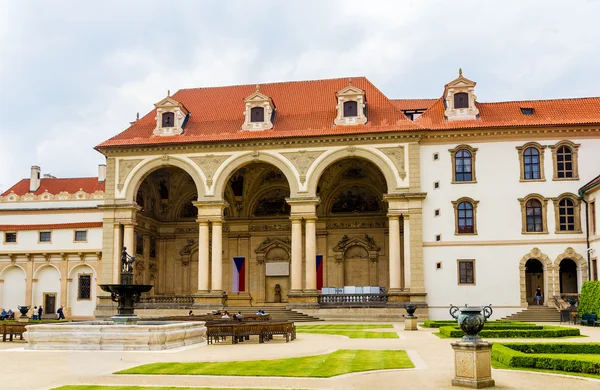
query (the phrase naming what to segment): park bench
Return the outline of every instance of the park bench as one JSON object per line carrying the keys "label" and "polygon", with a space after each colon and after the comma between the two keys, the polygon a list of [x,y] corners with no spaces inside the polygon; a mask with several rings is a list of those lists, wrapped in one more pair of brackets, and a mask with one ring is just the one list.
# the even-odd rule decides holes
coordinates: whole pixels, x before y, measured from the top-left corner
{"label": "park bench", "polygon": [[272,323],[260,321],[254,322],[233,322],[225,323],[222,321],[211,321],[206,324],[207,330],[206,334],[207,338],[207,344],[210,344],[225,340],[226,337],[232,337],[232,344],[236,344],[245,340],[249,340],[251,336],[259,336],[259,343],[263,343],[272,339],[274,335],[283,335],[287,342],[296,338],[296,329],[293,322],[284,322]]}
{"label": "park bench", "polygon": [[13,337],[19,336],[21,341],[23,338],[23,333],[26,331],[25,324],[9,323],[5,323],[1,325],[2,337],[3,342],[9,341],[13,341]]}
{"label": "park bench", "polygon": [[597,315],[592,313],[587,313],[582,315],[580,322],[581,325],[588,326],[598,326]]}

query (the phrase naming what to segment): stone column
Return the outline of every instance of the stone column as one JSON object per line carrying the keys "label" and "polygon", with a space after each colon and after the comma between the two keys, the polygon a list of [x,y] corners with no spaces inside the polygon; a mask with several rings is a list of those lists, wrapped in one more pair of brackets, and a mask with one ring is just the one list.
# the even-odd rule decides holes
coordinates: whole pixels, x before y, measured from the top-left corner
{"label": "stone column", "polygon": [[403,270],[404,282],[403,289],[410,289],[411,283],[410,284],[411,276],[411,271],[410,273],[411,266],[411,262],[410,251],[411,247],[410,242],[410,223],[407,215],[403,215],[403,234],[404,266]]}
{"label": "stone column", "polygon": [[121,244],[121,224],[117,223],[114,223],[113,242],[113,268],[112,283],[116,284],[120,282],[120,272]]}
{"label": "stone column", "polygon": [[390,281],[389,286],[389,290],[399,291],[401,287],[400,282],[400,238],[399,215],[388,215],[389,221],[389,275]]}
{"label": "stone column", "polygon": [[199,221],[199,232],[198,255],[198,288],[199,292],[209,292],[209,228],[208,221]]}
{"label": "stone column", "polygon": [[[124,234],[123,243],[127,249],[127,253],[132,256],[135,256],[136,251],[135,250],[135,234],[134,230],[135,224],[134,222],[123,223]],[[119,250],[119,265],[120,263],[121,250]]]}
{"label": "stone column", "polygon": [[222,292],[222,220],[213,220],[212,223],[212,258],[211,256],[212,266],[211,273],[212,277],[211,288],[211,292]]}
{"label": "stone column", "polygon": [[298,217],[291,217],[292,242],[291,243],[291,291],[297,292],[302,290],[302,219]]}
{"label": "stone column", "polygon": [[316,217],[305,217],[305,238],[306,246],[305,251],[306,257],[305,261],[306,271],[305,269],[306,274],[305,290],[312,292],[316,292]]}

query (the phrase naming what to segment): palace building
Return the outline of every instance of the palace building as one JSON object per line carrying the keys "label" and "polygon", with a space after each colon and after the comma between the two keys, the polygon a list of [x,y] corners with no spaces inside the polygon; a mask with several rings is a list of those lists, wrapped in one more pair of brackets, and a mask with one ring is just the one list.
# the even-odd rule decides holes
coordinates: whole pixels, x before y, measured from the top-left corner
{"label": "palace building", "polygon": [[31,175],[3,193],[0,202],[0,305],[15,309],[18,304],[44,305],[49,315],[60,303],[73,318],[110,315],[115,306],[97,284],[118,282],[121,247],[136,257],[134,282],[155,285],[139,305],[144,316],[239,306],[283,306],[327,319],[366,315],[401,316],[405,302],[417,303],[420,318],[446,318],[449,304],[493,304],[497,318],[528,308],[538,285],[544,290],[544,305],[554,307],[580,291],[582,282],[597,277],[598,218],[595,208],[600,168],[600,97],[589,98],[483,103],[475,95],[476,83],[460,75],[443,87],[441,97],[433,99],[389,99],[365,77],[179,90],[157,103],[151,112],[131,123],[130,127],[95,148],[107,158],[96,178],[61,179],[41,176],[39,167],[33,167]]}

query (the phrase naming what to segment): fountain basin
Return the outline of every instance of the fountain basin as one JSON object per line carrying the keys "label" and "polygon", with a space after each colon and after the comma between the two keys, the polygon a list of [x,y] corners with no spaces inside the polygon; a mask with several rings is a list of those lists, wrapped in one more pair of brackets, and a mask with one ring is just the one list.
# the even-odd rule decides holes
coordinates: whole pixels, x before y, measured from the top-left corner
{"label": "fountain basin", "polygon": [[183,322],[138,321],[136,325],[125,325],[116,323],[112,321],[89,321],[85,322],[77,322],[31,325],[26,326],[24,337],[27,341],[26,350],[100,350],[123,351],[152,351],[165,350],[204,342],[206,333],[205,321]]}

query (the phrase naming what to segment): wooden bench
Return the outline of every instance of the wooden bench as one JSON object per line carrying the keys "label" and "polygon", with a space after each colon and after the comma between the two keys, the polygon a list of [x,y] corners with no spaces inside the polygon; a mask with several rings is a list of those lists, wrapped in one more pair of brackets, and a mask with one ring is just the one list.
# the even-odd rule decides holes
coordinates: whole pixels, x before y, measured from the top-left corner
{"label": "wooden bench", "polygon": [[23,333],[26,331],[25,324],[9,323],[5,323],[1,325],[2,335],[2,342],[6,342],[8,337],[8,341],[13,341],[13,336],[19,336],[21,341],[23,338]]}
{"label": "wooden bench", "polygon": [[206,324],[207,330],[207,344],[210,344],[225,340],[227,336],[232,338],[232,344],[236,344],[245,340],[249,340],[251,336],[259,336],[259,343],[263,343],[272,339],[274,335],[283,335],[287,342],[296,338],[296,329],[293,322],[282,322],[272,323],[259,321],[257,322],[233,322],[225,323],[222,321],[212,321]]}

